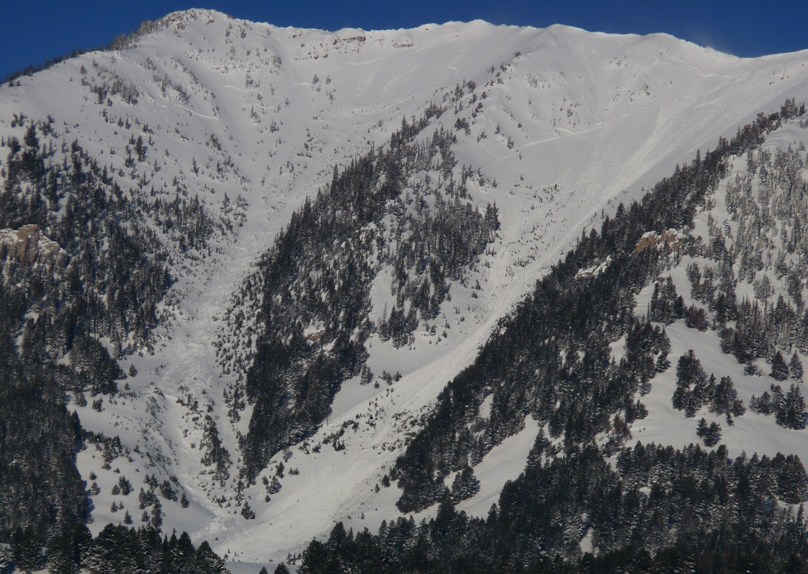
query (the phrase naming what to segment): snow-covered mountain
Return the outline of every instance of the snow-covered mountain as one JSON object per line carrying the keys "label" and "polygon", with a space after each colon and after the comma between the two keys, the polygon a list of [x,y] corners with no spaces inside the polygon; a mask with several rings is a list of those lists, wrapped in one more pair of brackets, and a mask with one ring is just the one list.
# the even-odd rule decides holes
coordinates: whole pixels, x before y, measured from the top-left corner
{"label": "snow-covered mountain", "polygon": [[[443,387],[474,360],[492,333],[538,281],[605,214],[614,214],[618,203],[640,198],[644,190],[757,117],[779,110],[788,97],[800,101],[808,94],[808,52],[743,60],[666,36],[605,35],[557,25],[543,29],[494,26],[482,21],[426,25],[410,30],[336,32],[294,29],[241,21],[213,11],[189,10],[144,25],[138,33],[107,51],[86,53],[0,87],[0,136],[7,148],[1,166],[6,192],[28,198],[41,194],[23,157],[26,151],[41,149],[42,165],[51,171],[78,158],[77,145],[115,198],[98,216],[113,212],[122,233],[142,238],[144,260],[132,259],[132,276],[141,270],[155,297],[116,293],[107,283],[126,272],[110,263],[109,280],[98,279],[99,306],[123,299],[135,308],[93,331],[121,370],[116,393],[94,388],[89,404],[80,388],[69,392],[68,409],[95,438],[78,455],[77,465],[92,494],[92,532],[144,513],[147,522],[157,513],[165,530],[186,531],[232,561],[269,562],[299,551],[338,522],[374,529],[400,514],[395,504],[402,491],[389,481],[393,466],[432,409]],[[252,410],[272,364],[254,366],[271,331],[286,345],[298,329],[306,344],[296,369],[314,356],[330,357],[340,330],[361,350],[350,368],[330,378],[325,412],[283,428],[286,437],[257,441],[260,465],[244,460],[268,416]],[[348,235],[314,241],[283,268],[295,268],[297,261],[306,274],[268,288],[278,238],[293,228],[293,214],[321,208],[334,221],[341,211],[329,212],[329,198],[341,178],[366,159],[380,198],[377,212],[340,227]],[[427,263],[399,264],[402,246],[413,240],[415,223],[436,219],[441,205],[483,216],[494,205],[498,226],[440,281],[425,271]],[[327,311],[315,309],[316,292],[304,319],[286,329],[277,318],[332,269],[339,282],[341,250],[361,248],[359,267],[367,299],[359,305],[357,324],[328,326]],[[473,515],[485,516],[506,481],[518,477],[542,425],[528,417],[521,430],[505,437],[473,466],[481,490],[457,507]],[[633,438],[678,446],[695,441],[695,423],[670,407],[675,368],[653,377],[647,400],[649,416],[630,426]],[[722,435],[733,453],[806,454],[799,438],[762,415],[748,413]],[[68,246],[48,235],[68,209],[67,192],[55,191],[49,214],[35,230],[40,255],[36,264],[19,254],[22,226],[35,223],[2,214],[10,229],[0,231],[9,258],[34,266]],[[715,206],[696,215],[696,232],[711,238],[721,226],[729,242],[743,234],[722,204],[735,176],[745,177],[746,157],[737,159],[714,197]],[[407,287],[424,285],[432,302],[396,340],[379,328],[403,300],[403,311],[415,308]],[[708,372],[730,374],[747,404],[760,385],[732,356],[711,351],[702,359]],[[690,330],[682,319],[668,327],[673,360],[691,348],[721,349],[716,332]],[[798,149],[806,134],[798,119],[779,127],[765,146]],[[393,175],[382,154],[393,149],[412,159],[401,176],[401,188],[382,193]],[[700,303],[689,295],[685,269],[699,257],[671,262],[670,275],[687,305]],[[51,345],[49,359],[81,368],[71,345]],[[111,249],[100,230],[86,223],[87,236],[96,238],[99,259]],[[163,285],[140,265],[145,260],[171,275]],[[69,276],[70,262],[48,262],[55,278]],[[652,284],[637,296],[637,313],[642,314],[650,302]],[[785,274],[767,280],[773,294],[787,289]],[[450,228],[465,237],[484,225]],[[19,344],[37,332],[20,325]],[[488,417],[491,400],[480,406],[480,418]],[[31,308],[25,317],[35,323],[40,308]],[[621,352],[621,341],[612,343],[616,358]],[[769,258],[777,260],[776,238]]]}

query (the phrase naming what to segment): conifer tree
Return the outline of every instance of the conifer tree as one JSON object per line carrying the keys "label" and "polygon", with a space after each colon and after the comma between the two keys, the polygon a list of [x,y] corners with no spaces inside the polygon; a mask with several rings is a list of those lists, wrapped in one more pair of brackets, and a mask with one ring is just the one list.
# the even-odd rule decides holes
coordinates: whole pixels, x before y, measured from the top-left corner
{"label": "conifer tree", "polygon": [[791,378],[798,382],[802,382],[803,376],[803,366],[801,361],[796,351],[795,351],[792,356],[789,362],[788,368]]}
{"label": "conifer tree", "polygon": [[771,362],[771,369],[770,376],[779,381],[783,381],[789,378],[789,369],[781,352],[777,351],[772,357]]}
{"label": "conifer tree", "polygon": [[42,543],[30,527],[22,528],[18,527],[12,534],[11,539],[11,549],[15,566],[25,572],[29,572],[38,568],[42,559]]}

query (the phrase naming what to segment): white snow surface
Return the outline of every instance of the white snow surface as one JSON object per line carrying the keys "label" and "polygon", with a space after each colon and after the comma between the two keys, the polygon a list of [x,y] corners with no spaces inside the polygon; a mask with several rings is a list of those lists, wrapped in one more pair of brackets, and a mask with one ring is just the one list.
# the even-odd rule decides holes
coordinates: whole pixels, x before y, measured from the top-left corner
{"label": "white snow surface", "polygon": [[[129,452],[103,469],[101,454],[92,447],[79,454],[78,466],[89,486],[91,472],[98,476],[92,530],[122,519],[124,510],[109,511],[114,499],[140,523],[137,494],[147,473],[162,479],[174,476],[191,503],[188,509],[163,499],[164,529],[186,530],[197,543],[206,538],[227,560],[255,564],[283,560],[341,520],[356,529],[396,518],[397,487],[376,489],[444,385],[473,359],[496,324],[588,226],[653,183],[762,112],[776,111],[787,97],[808,95],[808,51],[744,60],[663,35],[609,35],[556,25],[545,29],[496,26],[481,21],[427,25],[410,30],[330,32],[277,27],[237,20],[213,11],[195,10],[172,14],[124,50],[87,53],[0,89],[0,136],[23,133],[10,125],[12,114],[54,118],[55,129],[78,141],[104,165],[118,166],[117,182],[127,190],[140,175],[123,168],[125,144],[148,124],[154,142],[149,149],[150,185],[159,190],[178,177],[217,211],[226,193],[232,201],[240,194],[247,203],[245,224],[231,237],[219,238],[214,257],[182,263],[155,347],[120,360],[125,370],[133,363],[139,374],[127,379],[130,389],[98,411],[74,405],[85,428],[119,438]],[[238,378],[222,374],[213,349],[231,296],[304,199],[329,182],[334,167],[387,140],[403,119],[419,115],[432,101],[448,108],[425,132],[426,138],[440,125],[454,131],[457,118],[468,121],[468,131],[457,129],[456,158],[498,185],[469,188],[477,205],[496,202],[503,228],[468,285],[480,281],[480,290],[453,285],[435,336],[418,330],[413,346],[400,349],[371,338],[369,365],[374,373],[401,372],[402,380],[377,388],[348,380],[334,402],[333,413],[313,438],[288,450],[281,490],[265,503],[262,481],[242,491],[257,516],[244,520],[234,499],[238,474],[238,435],[246,431],[249,408],[236,425],[229,420],[222,392]],[[492,451],[476,469],[482,492],[459,507],[483,517],[506,480],[518,477],[538,428],[529,420],[523,431]],[[652,414],[632,427],[635,439],[680,444],[696,441],[694,421],[670,412],[670,371],[658,377],[646,402]],[[801,434],[778,433],[777,445],[767,441],[774,421],[749,413],[724,434],[735,450],[800,452]],[[187,408],[194,399],[214,418],[234,463],[226,486],[216,486],[200,460],[201,418]],[[138,90],[137,104],[112,95],[100,104],[88,84],[115,77]],[[715,335],[671,326],[672,358],[696,344],[716,347]],[[706,370],[745,380],[731,356],[702,357]],[[130,478],[135,489],[127,498],[109,493],[120,473]],[[345,426],[344,450],[336,451],[322,440]],[[386,277],[374,283],[374,301],[383,301]],[[466,86],[459,102],[450,101],[457,86]],[[743,400],[748,401],[748,387],[738,384]],[[265,476],[285,457],[278,454]]]}
{"label": "white snow surface", "polygon": [[[700,331],[686,326],[683,318],[665,327],[671,343],[669,358],[672,366],[652,379],[650,393],[640,399],[650,412],[647,418],[635,421],[631,427],[630,445],[637,441],[682,447],[692,444],[704,446],[696,433],[697,421],[702,417],[720,424],[722,436],[719,445],[725,445],[731,457],[759,455],[797,454],[804,465],[808,460],[808,444],[804,430],[788,429],[777,425],[774,417],[753,412],[749,407],[751,398],[769,392],[771,384],[780,385],[786,393],[795,380],[778,381],[770,376],[771,364],[762,358],[755,361],[761,374],[753,375],[745,374],[744,366],[733,356],[722,352],[719,334],[715,330]],[[738,394],[747,409],[743,416],[735,417],[732,425],[727,424],[724,417],[710,413],[707,406],[702,407],[692,419],[672,407],[672,396],[676,386],[676,361],[692,349],[707,375],[714,374],[717,380],[728,375],[733,381]],[[708,217],[712,217],[719,229],[736,229],[737,225],[728,214],[725,200],[727,183],[747,173],[745,156],[734,160],[732,168],[708,200],[709,208],[702,208],[696,216],[692,235],[707,238]],[[785,149],[790,146],[801,151],[803,158],[808,141],[808,128],[803,121],[789,121],[768,136],[763,146],[773,152],[775,148]],[[704,258],[685,257],[661,276],[670,275],[678,293],[682,295],[686,306],[706,307],[691,297],[691,285],[686,275],[686,266],[694,261],[705,267]],[[653,283],[643,288],[636,299],[635,314],[645,316],[653,290]],[[754,299],[752,285],[740,279],[737,289],[739,301],[746,295]],[[778,293],[786,291],[784,280],[773,278],[773,301]],[[788,356],[797,349],[778,349]],[[802,176],[808,175],[808,170],[803,169]],[[800,380],[797,388],[804,387]]]}

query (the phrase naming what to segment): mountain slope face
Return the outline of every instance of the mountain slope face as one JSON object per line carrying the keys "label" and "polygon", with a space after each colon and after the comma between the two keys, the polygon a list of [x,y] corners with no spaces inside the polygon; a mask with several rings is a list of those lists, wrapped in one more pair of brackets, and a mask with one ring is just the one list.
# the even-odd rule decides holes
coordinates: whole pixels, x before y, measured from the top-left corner
{"label": "mountain slope face", "polygon": [[[92,530],[130,518],[189,532],[236,559],[262,561],[294,552],[339,520],[373,528],[399,515],[395,503],[404,494],[406,511],[426,508],[458,473],[458,500],[475,492],[472,465],[481,489],[464,503],[484,515],[506,482],[519,474],[541,425],[526,415],[479,427],[425,479],[396,461],[432,412],[446,383],[468,366],[499,323],[588,227],[623,198],[629,199],[752,118],[806,92],[808,81],[805,53],[741,60],[663,36],[610,36],[561,27],[543,29],[496,27],[479,21],[383,32],[295,30],[239,21],[215,12],[191,10],[149,24],[113,50],[86,54],[0,88],[0,134],[6,147],[2,165],[3,288],[9,292],[7,359],[19,371],[38,361],[47,371],[28,378],[59,383],[54,398],[37,385],[34,400],[56,404],[52,423],[85,438],[76,460],[80,476],[59,474],[74,487],[87,481],[87,499],[70,507],[70,517],[93,515]],[[488,389],[474,396],[476,417],[493,420],[511,411]],[[3,533],[34,524],[47,537],[47,520],[42,513],[34,520],[3,522]],[[786,346],[782,341],[743,355],[753,361]],[[670,272],[678,294],[687,295],[677,273]],[[669,335],[675,359],[686,351]],[[472,448],[472,435],[485,428],[485,439]],[[745,258],[745,277],[758,264]],[[403,490],[386,487],[393,475]]]}
{"label": "mountain slope face", "polygon": [[[376,537],[364,531],[355,537],[338,524],[325,543],[313,542],[304,553],[303,572],[321,572],[338,563],[346,570],[371,571],[382,563],[388,571],[557,571],[561,569],[656,571],[678,568],[788,570],[805,560],[804,521],[792,506],[808,499],[801,449],[808,415],[800,388],[802,379],[804,268],[799,262],[801,209],[795,204],[805,200],[805,109],[789,102],[777,113],[761,117],[715,149],[661,181],[641,202],[622,208],[579,242],[493,334],[473,364],[447,385],[430,416],[392,472],[403,492],[396,505],[406,512],[441,502],[435,518],[418,526],[404,519],[383,526]],[[481,508],[474,470],[485,468],[485,457],[504,436],[522,433],[528,420],[540,426],[523,473],[503,489],[501,498],[489,509]],[[641,439],[634,448],[624,447],[635,435]],[[674,370],[668,357],[673,351],[678,358]],[[794,352],[788,364],[781,355]]]}

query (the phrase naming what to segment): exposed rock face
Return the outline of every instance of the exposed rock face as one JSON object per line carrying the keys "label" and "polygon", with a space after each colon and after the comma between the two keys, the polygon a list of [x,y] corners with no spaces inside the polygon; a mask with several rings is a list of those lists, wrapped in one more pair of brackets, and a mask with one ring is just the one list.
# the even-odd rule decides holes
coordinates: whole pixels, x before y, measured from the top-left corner
{"label": "exposed rock face", "polygon": [[640,240],[634,250],[635,255],[643,252],[649,249],[657,249],[659,250],[667,248],[675,251],[679,249],[684,238],[682,233],[673,229],[669,229],[661,233],[653,232],[646,232]]}
{"label": "exposed rock face", "polygon": [[63,257],[64,253],[57,243],[46,237],[36,224],[27,224],[18,229],[0,229],[0,243],[7,251],[7,256],[21,264],[33,268],[44,266],[51,267]]}

